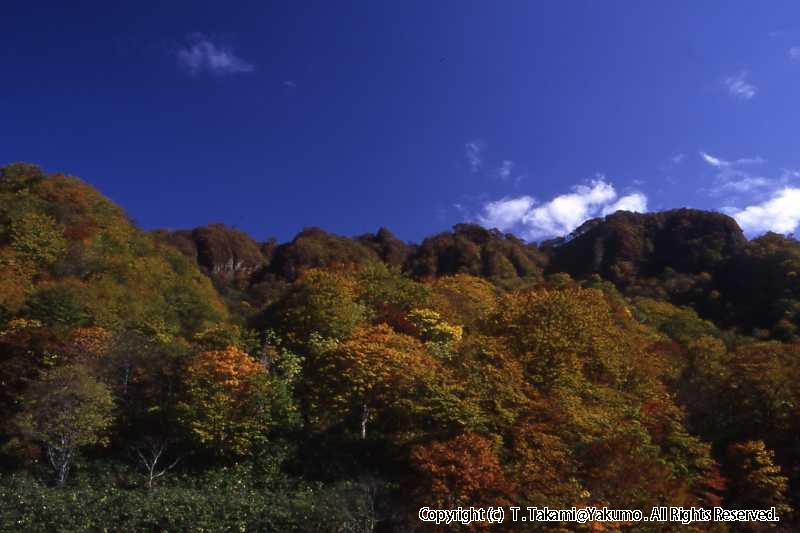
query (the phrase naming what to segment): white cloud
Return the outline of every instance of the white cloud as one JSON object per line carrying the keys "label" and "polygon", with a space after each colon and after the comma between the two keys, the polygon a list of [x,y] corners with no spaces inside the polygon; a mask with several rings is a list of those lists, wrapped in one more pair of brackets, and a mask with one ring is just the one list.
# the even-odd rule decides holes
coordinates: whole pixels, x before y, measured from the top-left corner
{"label": "white cloud", "polygon": [[641,193],[634,193],[622,197],[614,204],[603,208],[602,213],[604,216],[618,211],[647,212],[647,197]]}
{"label": "white cloud", "polygon": [[725,78],[722,83],[726,88],[732,97],[747,100],[751,99],[755,96],[757,89],[754,85],[746,81],[748,73],[745,71],[741,71],[738,75]]}
{"label": "white cloud", "polygon": [[683,161],[685,157],[685,153],[679,153],[669,158],[670,162],[675,165],[679,164]]}
{"label": "white cloud", "polygon": [[558,196],[549,202],[530,211],[523,217],[522,222],[525,227],[525,235],[534,239],[549,236],[568,234],[586,220],[596,215],[601,208],[606,204],[615,200],[617,195],[613,187],[602,180],[594,181],[591,186],[580,185],[573,188],[573,193]]}
{"label": "white cloud", "polygon": [[224,75],[247,72],[252,72],[256,67],[235,55],[230,47],[216,44],[205,35],[197,33],[187,37],[187,44],[179,48],[176,52],[176,58],[179,65],[193,75],[205,73],[213,75]]}
{"label": "white cloud", "polygon": [[800,188],[792,187],[786,187],[776,192],[768,201],[740,209],[734,208],[723,208],[723,210],[737,220],[743,231],[749,235],[759,234],[768,231],[772,231],[784,234],[794,232],[800,224]]}
{"label": "white cloud", "polygon": [[504,198],[484,205],[482,214],[477,217],[482,225],[504,231],[513,227],[519,224],[536,202],[531,196],[522,196],[515,198]]}
{"label": "white cloud", "polygon": [[788,50],[788,54],[791,60],[796,61],[800,61],[800,46],[793,46]]}
{"label": "white cloud", "polygon": [[287,80],[283,82],[284,87],[291,89],[295,88],[297,87],[297,83],[295,81],[291,80]]}
{"label": "white cloud", "polygon": [[537,205],[536,201],[530,196],[522,196],[515,198],[506,198],[485,204],[478,220],[484,226],[506,230],[515,228],[527,239],[537,239],[568,234],[588,219],[611,213],[618,210],[646,211],[647,199],[642,193],[635,193],[619,198],[613,186],[601,177],[587,185],[574,186],[571,193],[560,195],[545,203]]}
{"label": "white cloud", "polygon": [[770,231],[781,233],[794,232],[800,222],[800,189],[795,184],[795,179],[800,176],[799,172],[789,169],[782,169],[780,177],[770,178],[754,174],[749,167],[766,163],[765,159],[758,157],[744,158],[728,161],[700,152],[701,157],[710,165],[717,169],[714,185],[710,188],[701,190],[712,196],[725,196],[728,207],[722,207],[721,210],[735,218],[745,233],[751,236]]}
{"label": "white cloud", "polygon": [[477,139],[467,142],[465,145],[465,156],[472,172],[477,172],[481,167],[483,163],[483,152],[485,148],[485,143],[482,141]]}

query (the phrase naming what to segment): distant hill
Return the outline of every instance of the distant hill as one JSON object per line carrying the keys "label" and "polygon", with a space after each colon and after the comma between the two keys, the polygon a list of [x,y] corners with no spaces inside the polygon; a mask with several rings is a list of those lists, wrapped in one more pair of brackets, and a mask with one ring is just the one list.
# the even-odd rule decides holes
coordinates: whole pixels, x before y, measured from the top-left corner
{"label": "distant hill", "polygon": [[[795,240],[772,234],[749,242],[734,219],[721,213],[686,208],[645,214],[620,211],[607,216],[586,221],[570,235],[536,244],[474,224],[456,224],[452,230],[424,239],[421,244],[403,242],[384,227],[374,234],[349,237],[335,235],[318,228],[306,228],[291,241],[280,245],[271,240],[260,244],[244,233],[219,223],[188,230],[155,233],[160,239],[177,247],[222,287],[237,285],[257,308],[274,294],[277,286],[294,281],[308,268],[326,268],[382,262],[419,280],[466,273],[510,286],[539,281],[545,276],[563,272],[578,280],[598,275],[628,295],[650,296],[693,307],[703,316],[727,327],[737,327],[746,332],[759,328],[785,336],[797,322],[791,303],[800,299],[791,279],[800,250]],[[781,279],[777,284],[757,274],[761,270]],[[759,302],[755,312],[751,302]]]}
{"label": "distant hill", "polygon": [[574,232],[566,242],[549,248],[551,259],[549,272],[568,272],[576,278],[596,273],[624,288],[636,282],[637,278],[659,276],[668,268],[681,273],[713,272],[723,263],[743,250],[747,242],[742,231],[733,218],[723,214],[691,209],[678,209],[661,212],[644,214],[626,212],[617,212],[602,219],[594,219],[586,222]]}

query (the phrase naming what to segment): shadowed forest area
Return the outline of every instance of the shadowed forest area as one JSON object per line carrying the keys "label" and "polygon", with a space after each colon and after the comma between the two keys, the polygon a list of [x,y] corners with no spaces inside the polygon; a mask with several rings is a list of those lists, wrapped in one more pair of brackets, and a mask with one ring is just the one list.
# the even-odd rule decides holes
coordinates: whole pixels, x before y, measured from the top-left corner
{"label": "shadowed forest area", "polygon": [[[117,206],[82,180],[18,162],[0,169],[0,529],[26,531],[392,531],[437,530],[419,521],[419,507],[547,506],[558,509],[591,506],[649,511],[658,506],[778,510],[780,524],[695,523],[683,530],[736,531],[797,530],[800,505],[800,242],[773,232],[748,241],[735,221],[721,213],[684,209],[642,214],[621,211],[588,221],[569,236],[536,244],[474,224],[461,224],[414,245],[404,242],[382,227],[375,233],[346,238],[308,227],[288,243],[260,242],[222,223],[181,231],[144,231]],[[675,523],[504,524],[490,527],[500,531],[674,531]]]}

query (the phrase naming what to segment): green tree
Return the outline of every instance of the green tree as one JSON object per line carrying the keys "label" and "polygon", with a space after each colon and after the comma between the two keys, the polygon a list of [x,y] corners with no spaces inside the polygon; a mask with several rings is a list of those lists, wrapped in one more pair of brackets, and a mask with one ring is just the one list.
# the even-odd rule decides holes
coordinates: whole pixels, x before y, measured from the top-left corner
{"label": "green tree", "polygon": [[57,477],[58,485],[64,485],[75,456],[79,449],[86,446],[107,444],[106,432],[112,423],[113,398],[109,389],[94,378],[84,366],[70,365],[55,368],[46,372],[25,391],[22,400],[23,410],[15,417],[14,424],[21,434],[41,444]]}
{"label": "green tree", "polygon": [[14,250],[35,262],[46,265],[51,264],[63,254],[66,248],[66,243],[63,233],[63,228],[51,217],[42,213],[31,212],[14,221],[11,227],[11,245]]}
{"label": "green tree", "polygon": [[780,516],[791,512],[791,508],[786,504],[786,497],[788,488],[786,476],[782,475],[780,466],[774,464],[774,453],[766,447],[762,440],[731,444],[728,450],[728,458],[730,466],[727,504],[731,507],[737,509],[768,509],[774,506]]}
{"label": "green tree", "polygon": [[314,333],[326,338],[339,339],[346,339],[357,325],[365,321],[367,315],[365,306],[357,300],[357,287],[354,279],[339,272],[332,272],[309,268],[303,275],[289,290],[286,295],[267,310],[268,321],[274,322],[277,329],[284,334],[287,340],[295,346],[304,346]]}
{"label": "green tree", "polygon": [[400,272],[399,268],[387,266],[383,263],[369,262],[358,271],[357,277],[358,289],[358,301],[363,304],[375,324],[386,323],[396,327],[402,327],[405,315],[410,309],[422,305],[427,299],[429,290],[425,285],[415,282]]}

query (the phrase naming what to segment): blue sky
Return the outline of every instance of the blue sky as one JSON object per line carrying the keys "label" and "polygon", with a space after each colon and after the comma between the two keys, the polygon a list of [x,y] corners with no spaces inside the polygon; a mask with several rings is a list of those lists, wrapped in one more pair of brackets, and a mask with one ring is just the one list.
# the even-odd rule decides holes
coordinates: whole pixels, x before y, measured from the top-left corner
{"label": "blue sky", "polygon": [[24,160],[83,177],[121,205],[145,228],[183,228],[223,221],[260,238],[289,239],[303,227],[315,225],[348,236],[388,227],[405,240],[417,240],[463,221],[480,222],[536,240],[570,231],[584,220],[620,208],[653,211],[682,206],[719,210],[734,215],[750,236],[769,230],[792,233],[800,222],[800,5],[795,2],[484,1],[114,2],[3,2],[0,38],[0,164]]}

